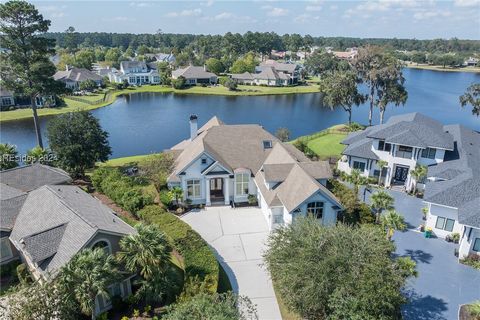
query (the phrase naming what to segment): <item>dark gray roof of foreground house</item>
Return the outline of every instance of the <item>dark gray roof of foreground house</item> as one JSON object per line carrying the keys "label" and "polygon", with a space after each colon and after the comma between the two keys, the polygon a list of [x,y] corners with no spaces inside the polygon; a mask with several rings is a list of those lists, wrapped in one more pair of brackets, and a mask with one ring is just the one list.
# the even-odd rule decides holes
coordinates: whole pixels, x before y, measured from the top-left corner
{"label": "dark gray roof of foreground house", "polygon": [[[24,193],[21,193],[17,195],[6,199],[2,199],[0,205],[0,228],[6,230],[11,230],[15,223],[16,218],[22,207],[28,194]],[[4,188],[2,186],[2,191],[3,193]],[[2,197],[5,195],[2,193]]]}
{"label": "dark gray roof of foreground house", "polygon": [[104,232],[121,236],[127,234],[135,233],[134,229],[123,221],[97,199],[75,186],[67,185],[46,185],[29,193],[18,215],[10,237],[15,246],[34,262],[40,266],[40,270],[45,277],[52,276],[78,252],[85,247],[97,232]]}
{"label": "dark gray roof of foreground house", "polygon": [[377,139],[384,140],[388,143],[398,144],[415,147],[425,148],[429,147],[450,150],[454,148],[452,135],[444,130],[443,125],[439,122],[431,118],[419,113],[409,113],[390,117],[388,121],[384,124],[370,127],[360,132],[356,132],[349,135],[342,143],[350,146],[345,149],[344,154],[361,156],[362,155],[369,155],[366,149],[367,141],[371,143],[372,139]]}
{"label": "dark gray roof of foreground house", "polygon": [[59,184],[71,182],[70,176],[64,171],[60,169],[37,163],[34,164],[15,168],[3,171],[0,172],[0,182],[10,187],[17,189],[21,191],[28,192],[47,184]]}
{"label": "dark gray roof of foreground house", "polygon": [[455,147],[453,151],[447,151],[445,155],[445,161],[436,165],[429,167],[428,174],[428,178],[435,178],[435,181],[427,181],[424,201],[443,205],[451,207],[458,208],[458,214],[459,222],[463,224],[475,227],[480,228],[480,133],[474,131],[460,125],[447,125],[443,129],[454,137]]}
{"label": "dark gray roof of foreground house", "polygon": [[172,71],[172,74],[174,77],[178,77],[182,76],[187,79],[198,78],[210,78],[215,77],[217,76],[213,73],[206,71],[205,71],[204,67],[196,66],[189,66],[185,68],[182,68]]}

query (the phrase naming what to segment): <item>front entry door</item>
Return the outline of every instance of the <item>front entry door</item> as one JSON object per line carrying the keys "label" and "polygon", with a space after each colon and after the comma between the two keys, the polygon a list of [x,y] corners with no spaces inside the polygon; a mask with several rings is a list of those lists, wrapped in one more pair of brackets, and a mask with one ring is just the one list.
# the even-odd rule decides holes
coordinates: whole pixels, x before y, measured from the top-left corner
{"label": "front entry door", "polygon": [[221,178],[214,178],[210,179],[210,193],[212,200],[219,200],[223,199],[223,179]]}
{"label": "front entry door", "polygon": [[394,180],[397,182],[405,182],[407,179],[409,169],[406,167],[397,166],[395,171]]}

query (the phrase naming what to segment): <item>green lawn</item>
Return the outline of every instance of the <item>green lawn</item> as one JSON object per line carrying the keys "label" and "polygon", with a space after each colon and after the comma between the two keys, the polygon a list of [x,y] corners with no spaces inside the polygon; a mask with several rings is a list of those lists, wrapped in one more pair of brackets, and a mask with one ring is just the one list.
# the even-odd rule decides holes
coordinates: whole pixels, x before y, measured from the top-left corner
{"label": "green lawn", "polygon": [[342,153],[346,146],[339,143],[348,135],[345,133],[330,133],[312,140],[308,142],[307,146],[311,149],[322,159],[326,159],[330,157],[340,157]]}
{"label": "green lawn", "polygon": [[336,125],[311,135],[302,136],[290,142],[293,143],[300,139],[304,140],[307,144],[308,148],[310,148],[320,159],[325,160],[332,157],[340,158],[341,154],[346,146],[339,143],[349,134],[345,129],[345,125],[341,124],[340,125]]}
{"label": "green lawn", "polygon": [[471,72],[480,73],[480,67],[465,67],[459,68],[445,67],[438,65],[419,64],[413,63],[407,63],[407,67],[417,69],[436,71],[445,72]]}
{"label": "green lawn", "polygon": [[[51,108],[44,108],[38,109],[38,116],[47,116],[82,110],[91,110],[106,106],[114,102],[117,97],[125,94],[145,92],[161,92],[166,93],[173,92],[179,94],[221,95],[236,96],[268,95],[283,94],[290,94],[313,93],[318,92],[318,86],[273,87],[250,86],[240,85],[237,91],[230,91],[226,88],[222,86],[213,86],[207,87],[195,86],[180,90],[165,86],[155,85],[146,85],[141,87],[129,88],[113,92],[110,96],[108,100],[99,104],[92,105],[67,98],[64,99],[66,106]],[[0,122],[18,120],[32,117],[32,112],[29,107],[24,109],[18,109],[10,111],[4,111],[0,112]],[[85,96],[80,98],[92,101],[100,99],[104,95],[99,95]]]}
{"label": "green lawn", "polygon": [[104,163],[100,163],[96,164],[99,166],[118,167],[123,167],[129,165],[136,165],[140,162],[152,154],[148,154],[146,155],[138,155],[111,159]]}

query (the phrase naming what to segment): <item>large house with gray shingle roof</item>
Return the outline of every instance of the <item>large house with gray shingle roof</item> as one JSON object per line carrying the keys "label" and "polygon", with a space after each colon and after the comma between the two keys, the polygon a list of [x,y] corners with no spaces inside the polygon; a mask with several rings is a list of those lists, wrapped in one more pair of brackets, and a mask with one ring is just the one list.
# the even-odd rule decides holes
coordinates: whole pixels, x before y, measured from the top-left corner
{"label": "large house with gray shingle roof", "polygon": [[[445,152],[454,150],[454,143],[452,135],[445,131],[443,125],[435,120],[419,113],[411,113],[391,117],[385,124],[369,127],[362,131],[352,133],[341,142],[347,146],[338,164],[338,169],[350,175],[352,169],[360,169],[362,176],[378,178],[381,174],[381,179],[386,187],[399,186],[409,191],[413,189],[415,184],[425,181],[415,181],[410,172],[415,169],[417,164],[428,166],[444,162]],[[388,165],[382,169],[377,165],[380,160],[386,161]]]}
{"label": "large house with gray shingle roof", "polygon": [[218,80],[217,76],[213,73],[207,71],[206,66],[201,67],[199,66],[187,66],[189,67],[182,68],[172,71],[172,78],[177,79],[181,77],[185,78],[186,82],[185,85],[210,84],[216,84]]}
{"label": "large house with gray shingle roof", "polygon": [[[117,216],[113,211],[99,201],[76,186],[67,184],[72,180],[67,173],[59,169],[39,164],[34,164],[0,172],[0,190],[1,198],[0,215],[1,249],[0,265],[18,259],[26,264],[34,278],[43,281],[47,281],[55,277],[63,266],[67,264],[73,256],[85,248],[93,248],[100,247],[112,254],[119,250],[119,241],[123,236],[134,233],[134,229]],[[123,280],[111,286],[110,290],[111,296],[118,295],[126,298],[131,292],[131,279],[134,275],[126,274]],[[111,308],[111,300],[98,296],[96,303],[96,313],[99,314]]]}
{"label": "large house with gray shingle roof", "polygon": [[480,133],[459,125],[445,125],[444,130],[452,136],[454,141],[454,150],[445,152],[444,162],[429,167],[424,199],[428,207],[426,226],[431,228],[437,236],[442,237],[455,233],[460,233],[459,259],[471,254],[480,254]]}
{"label": "large house with gray shingle roof", "polygon": [[184,192],[184,200],[189,200],[194,204],[219,205],[236,205],[248,202],[252,197],[257,200],[270,228],[290,223],[297,217],[304,216],[309,213],[315,216],[325,224],[334,224],[337,218],[337,214],[342,208],[338,200],[326,187],[327,180],[333,175],[327,162],[312,162],[293,146],[282,142],[258,125],[227,125],[214,117],[198,130],[196,116],[192,115],[190,119],[190,138],[179,143],[169,150],[175,156],[175,167],[168,179],[169,187],[181,187]]}

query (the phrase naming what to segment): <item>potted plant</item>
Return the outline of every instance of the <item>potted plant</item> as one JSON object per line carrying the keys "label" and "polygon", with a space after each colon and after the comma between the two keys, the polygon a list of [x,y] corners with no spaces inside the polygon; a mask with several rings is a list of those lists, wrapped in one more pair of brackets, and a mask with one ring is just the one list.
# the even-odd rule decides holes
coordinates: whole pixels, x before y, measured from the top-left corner
{"label": "potted plant", "polygon": [[427,227],[425,230],[424,234],[425,236],[425,238],[431,238],[432,234],[432,229],[431,227]]}
{"label": "potted plant", "polygon": [[424,224],[422,224],[419,226],[420,232],[424,232],[425,231],[425,227]]}
{"label": "potted plant", "polygon": [[248,197],[248,201],[249,205],[257,205],[257,197],[255,195],[249,194]]}
{"label": "potted plant", "polygon": [[454,241],[453,240],[451,235],[450,234],[446,236],[445,237],[445,241],[450,242]]}
{"label": "potted plant", "polygon": [[454,233],[452,233],[451,236],[452,241],[456,244],[458,244],[460,239],[460,234],[456,232]]}
{"label": "potted plant", "polygon": [[428,213],[428,207],[423,207],[422,210],[423,217],[421,218],[424,220],[426,220],[426,217]]}

